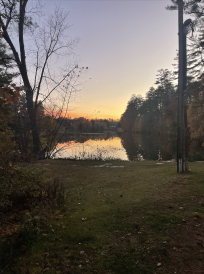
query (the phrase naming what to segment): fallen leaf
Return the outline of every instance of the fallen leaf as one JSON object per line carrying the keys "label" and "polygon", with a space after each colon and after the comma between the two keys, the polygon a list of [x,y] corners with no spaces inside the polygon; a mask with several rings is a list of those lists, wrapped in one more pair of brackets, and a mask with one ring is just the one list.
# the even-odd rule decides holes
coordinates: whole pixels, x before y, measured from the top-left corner
{"label": "fallen leaf", "polygon": [[79,268],[83,267],[81,266],[83,265],[79,265]]}
{"label": "fallen leaf", "polygon": [[47,234],[43,234],[43,236],[47,236]]}
{"label": "fallen leaf", "polygon": [[157,262],[157,267],[160,267],[161,265],[160,261],[158,264]]}
{"label": "fallen leaf", "polygon": [[80,251],[80,255],[83,255],[84,253],[84,251]]}
{"label": "fallen leaf", "polygon": [[48,270],[50,269],[48,267],[44,269],[43,272],[47,271]]}

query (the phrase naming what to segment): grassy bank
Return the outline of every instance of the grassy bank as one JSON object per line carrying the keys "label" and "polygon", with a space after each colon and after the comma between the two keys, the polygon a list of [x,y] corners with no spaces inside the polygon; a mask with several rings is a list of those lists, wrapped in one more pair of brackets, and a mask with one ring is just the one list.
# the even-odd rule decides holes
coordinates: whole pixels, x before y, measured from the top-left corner
{"label": "grassy bank", "polygon": [[154,162],[123,162],[111,161],[107,162],[87,161],[47,160],[38,162],[34,166],[35,170],[44,168],[44,177],[49,178],[57,178],[66,185],[67,201],[64,206],[53,210],[48,216],[36,206],[29,219],[38,218],[42,215],[46,215],[46,226],[38,232],[34,239],[25,242],[21,241],[13,247],[19,251],[11,254],[11,260],[0,273],[20,273],[24,274],[45,273],[98,273],[102,274],[109,273],[122,274],[163,273],[167,274],[178,273],[204,273],[204,162],[190,163],[190,170],[188,174],[176,175],[176,163],[158,164]]}

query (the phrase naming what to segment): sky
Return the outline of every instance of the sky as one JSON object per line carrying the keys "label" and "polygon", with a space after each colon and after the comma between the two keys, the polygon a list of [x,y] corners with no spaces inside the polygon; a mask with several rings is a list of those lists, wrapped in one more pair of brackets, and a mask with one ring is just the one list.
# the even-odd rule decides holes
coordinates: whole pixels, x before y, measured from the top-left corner
{"label": "sky", "polygon": [[173,70],[174,58],[176,57],[178,46],[178,11],[169,11],[164,8],[172,2],[169,0],[90,0],[44,0],[44,8],[49,12],[53,12],[55,4],[60,4],[62,9],[69,12],[69,20],[72,26],[68,34],[71,38],[79,37],[79,42],[74,51],[76,55],[80,60],[80,65],[85,66],[89,68],[82,77],[81,82],[81,91],[70,107],[69,114],[71,117],[106,118],[120,119],[121,115],[125,110],[128,102],[132,94],[145,96],[151,86],[155,86],[154,85],[158,69],[168,69]]}

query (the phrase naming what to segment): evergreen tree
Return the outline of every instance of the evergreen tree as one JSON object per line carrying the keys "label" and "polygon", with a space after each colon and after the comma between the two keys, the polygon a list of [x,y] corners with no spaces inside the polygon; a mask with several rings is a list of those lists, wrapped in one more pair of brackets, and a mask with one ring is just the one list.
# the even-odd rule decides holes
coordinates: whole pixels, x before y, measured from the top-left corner
{"label": "evergreen tree", "polygon": [[14,68],[12,61],[12,56],[7,53],[7,51],[6,46],[5,46],[0,37],[0,160],[4,159],[13,148],[14,144],[11,140],[10,137],[11,133],[8,129],[8,120],[10,117],[12,113],[12,106],[19,98],[19,96],[20,88],[16,87],[15,84],[12,84],[12,80],[13,78],[16,74],[12,73],[12,69]]}
{"label": "evergreen tree", "polygon": [[12,81],[12,80],[17,74],[11,72],[12,69],[14,68],[13,57],[12,55],[7,53],[7,49],[5,44],[3,42],[1,37],[0,39],[0,87],[2,87],[5,85],[9,85]]}

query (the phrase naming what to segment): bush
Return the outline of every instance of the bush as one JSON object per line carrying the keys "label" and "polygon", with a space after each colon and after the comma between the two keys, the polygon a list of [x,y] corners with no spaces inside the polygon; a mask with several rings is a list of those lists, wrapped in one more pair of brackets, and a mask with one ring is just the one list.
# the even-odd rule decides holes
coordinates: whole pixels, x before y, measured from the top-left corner
{"label": "bush", "polygon": [[0,175],[2,179],[0,185],[0,209],[1,215],[0,222],[0,226],[2,226],[5,218],[9,215],[9,216],[17,214],[22,210],[28,210],[30,211],[37,206],[42,207],[46,206],[52,209],[56,207],[60,207],[64,204],[66,197],[65,189],[64,184],[59,181],[59,179],[55,179],[52,181],[46,181],[43,176],[44,170],[37,170],[36,168],[20,167],[11,165],[13,164],[4,163],[4,165],[1,165],[0,171]]}
{"label": "bush", "polygon": [[5,161],[0,164],[0,175],[1,179],[0,184],[0,261],[0,269],[4,269],[8,264],[11,265],[11,261],[15,256],[19,256],[33,243],[40,233],[46,233],[51,229],[47,225],[47,219],[53,216],[53,214],[57,207],[61,209],[66,200],[66,194],[64,184],[59,181],[59,179],[54,179],[50,182],[44,178],[44,170],[28,167],[19,167],[8,162]]}

